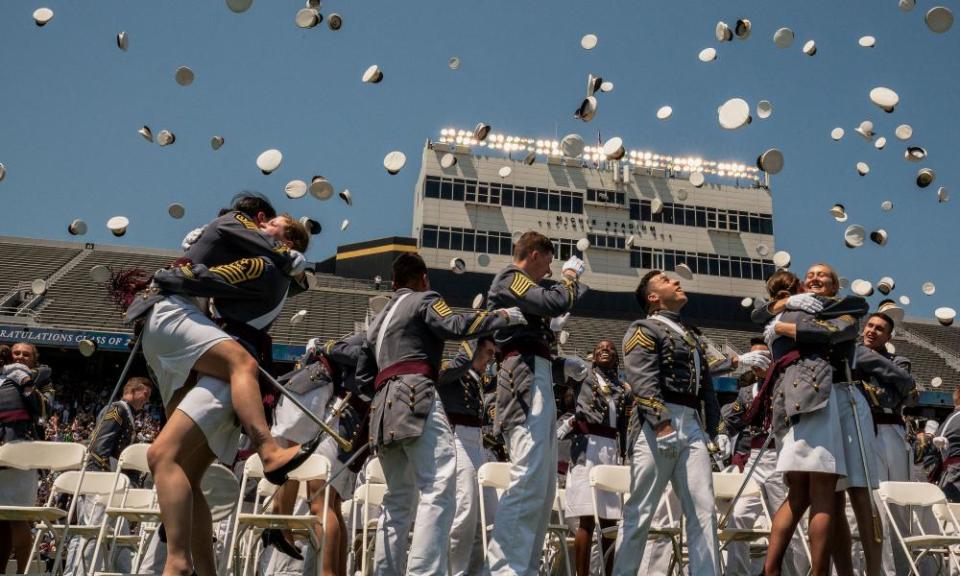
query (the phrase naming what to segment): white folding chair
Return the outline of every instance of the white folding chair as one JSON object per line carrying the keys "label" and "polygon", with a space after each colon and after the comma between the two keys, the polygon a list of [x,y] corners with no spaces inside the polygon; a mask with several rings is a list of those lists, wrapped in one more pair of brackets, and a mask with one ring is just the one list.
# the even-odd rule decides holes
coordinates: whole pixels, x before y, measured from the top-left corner
{"label": "white folding chair", "polygon": [[[111,570],[113,557],[119,545],[132,547],[130,543],[135,543],[137,552],[135,560],[139,559],[145,539],[143,529],[139,535],[120,535],[119,531],[123,520],[133,523],[159,523],[159,511],[154,490],[135,489],[129,488],[108,504],[102,519],[94,553],[88,573],[92,576],[102,551],[107,555],[104,570]],[[114,476],[115,486],[119,485],[121,477],[125,479],[124,472],[133,472],[150,475],[147,459],[147,452],[150,445],[145,443],[131,444],[122,451],[118,459]],[[109,546],[105,543],[108,527],[112,523],[112,528]],[[131,568],[136,569],[135,562]]]}
{"label": "white folding chair", "polygon": [[[321,564],[326,515],[315,516],[311,514],[303,515],[282,515],[260,511],[256,508],[250,513],[242,513],[243,496],[249,479],[261,480],[264,476],[262,464],[258,455],[253,455],[245,462],[243,477],[239,489],[231,538],[230,552],[227,564],[227,572],[232,571],[237,553],[237,544],[243,531],[250,529],[250,536],[245,547],[245,566],[250,561],[255,543],[255,533],[267,529],[290,530],[298,534],[306,534],[308,540],[316,552],[318,571]],[[303,483],[313,480],[327,480],[330,472],[330,464],[326,457],[314,453],[300,466],[289,474],[287,478]],[[329,497],[329,485],[324,490],[324,510],[327,506]],[[313,528],[319,524],[321,533],[319,537],[315,534]]]}
{"label": "white folding chair", "polygon": [[[36,441],[38,442],[12,442],[0,446],[0,467],[7,467],[22,470],[48,470],[56,472],[72,470],[81,470],[85,455],[85,446],[77,443]],[[69,512],[53,506],[53,491],[44,506],[0,506],[0,521],[23,521],[31,523],[39,521],[50,523],[67,518],[74,511],[76,504],[76,497],[72,498]],[[42,531],[37,531],[27,563],[28,568],[36,555],[43,535]],[[65,542],[58,542],[55,566],[60,564]]]}
{"label": "white folding chair", "polygon": [[[588,478],[591,490],[596,540],[599,550],[603,551],[603,538],[616,539],[618,530],[618,526],[612,526],[606,529],[602,529],[598,512],[598,502],[597,493],[601,491],[619,494],[623,503],[631,491],[630,482],[630,467],[626,465],[596,465],[591,468]],[[667,513],[667,524],[652,525],[648,533],[648,537],[666,537],[670,539],[673,549],[674,559],[671,563],[671,568],[675,565],[678,569],[682,561],[682,534],[681,529],[674,519],[672,507],[669,502],[671,491],[669,484],[658,506],[665,506]],[[601,572],[606,575],[606,556],[602,555]],[[613,552],[612,546],[608,554]]]}
{"label": "white folding chair", "polygon": [[[770,530],[772,519],[760,486],[751,478],[747,482],[739,498],[757,497],[761,504],[762,518],[765,522],[766,529],[760,529],[753,527],[731,528],[728,523],[720,529],[717,534],[720,545],[720,554],[733,542],[741,542],[758,543],[762,541],[769,542]],[[717,515],[722,515],[727,509],[746,479],[746,474],[738,472],[713,472],[713,484]]]}
{"label": "white folding chair", "polygon": [[[70,513],[66,516],[49,521],[44,519],[36,523],[37,534],[52,533],[59,546],[65,547],[72,537],[86,538],[93,541],[100,532],[102,523],[86,524],[80,506],[80,499],[85,499],[83,506],[94,506],[97,499],[108,504],[128,489],[128,480],[124,475],[117,484],[113,472],[79,471],[70,471],[62,472],[54,481],[50,494],[52,504],[61,495],[72,495]],[[77,559],[82,565],[83,549],[78,551]]]}
{"label": "white folding chair", "polygon": [[[354,539],[357,531],[356,524],[358,514],[357,507],[363,505],[362,535],[360,551],[361,555],[361,576],[367,576],[368,559],[370,555],[368,540],[370,521],[370,507],[375,506],[381,506],[386,492],[386,484],[384,472],[377,458],[371,458],[364,468],[364,483],[355,490],[351,505],[350,515],[351,519],[351,528],[350,533]],[[355,543],[350,541],[350,550],[348,556],[347,573],[352,574],[356,562],[355,553]]]}
{"label": "white folding chair", "polygon": [[485,561],[488,562],[487,554],[488,546],[488,532],[494,526],[488,525],[484,494],[484,488],[496,489],[498,501],[502,494],[509,486],[511,478],[510,471],[512,465],[508,462],[488,462],[480,466],[477,472],[479,491],[479,498],[481,522],[481,532]]}
{"label": "white folding chair", "polygon": [[[230,530],[233,526],[232,517],[240,492],[240,483],[231,469],[219,464],[211,464],[205,473],[201,483],[201,488],[211,513],[212,522],[214,526],[221,522],[227,522],[227,530],[220,541],[228,545],[232,537]],[[218,573],[227,573],[226,564],[231,553],[229,546],[224,545],[221,553],[217,559],[217,567]]]}
{"label": "white folding chair", "polygon": [[571,542],[569,541],[570,529],[566,522],[565,511],[565,490],[558,487],[555,492],[553,512],[556,516],[557,522],[548,524],[548,538],[545,542],[545,547],[544,554],[546,555],[547,565],[552,567],[553,562],[548,553],[550,544],[550,538],[554,539],[563,557],[565,574],[571,576],[571,568],[569,554],[570,546]]}
{"label": "white folding chair", "polygon": [[[911,566],[912,573],[919,576],[918,561],[924,556],[928,554],[948,557],[955,570],[960,571],[960,564],[952,547],[960,545],[960,527],[953,509],[948,505],[944,493],[935,484],[920,482],[881,482],[878,490],[878,494],[890,524],[899,543],[904,551]],[[926,533],[920,519],[919,510],[932,509],[934,514],[938,514],[941,522],[953,525],[953,535],[949,535],[943,527],[939,533]],[[911,524],[917,527],[920,534],[904,536],[904,530],[909,534],[909,526],[900,527],[890,507],[890,503],[911,508]],[[913,554],[918,549],[920,554]]]}

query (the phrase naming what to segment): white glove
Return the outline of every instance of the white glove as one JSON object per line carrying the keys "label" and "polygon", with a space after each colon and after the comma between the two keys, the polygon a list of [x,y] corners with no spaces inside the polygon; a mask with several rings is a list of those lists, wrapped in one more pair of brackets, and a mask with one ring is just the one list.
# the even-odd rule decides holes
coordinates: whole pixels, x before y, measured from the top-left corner
{"label": "white glove", "polygon": [[572,431],[573,427],[574,415],[569,415],[566,417],[564,417],[559,421],[557,431],[557,439],[561,440],[564,438]]}
{"label": "white glove", "polygon": [[295,250],[290,250],[290,254],[292,259],[291,268],[288,274],[291,277],[300,275],[306,270],[307,262],[303,254]]}
{"label": "white glove", "polygon": [[185,251],[189,249],[199,238],[205,230],[205,226],[196,228],[186,234],[181,244],[181,248]]}
{"label": "white glove", "polygon": [[769,352],[761,350],[749,352],[739,355],[739,361],[740,365],[753,368],[754,367],[764,370],[768,369],[771,363],[771,357]]}
{"label": "white glove", "polygon": [[728,435],[724,434],[720,434],[715,439],[718,450],[718,455],[724,460],[732,456],[732,444]]}
{"label": "white glove", "polygon": [[775,329],[775,325],[779,320],[782,314],[779,314],[769,321],[765,327],[763,336],[766,343],[768,347],[772,349],[774,341],[781,336],[776,334]]}
{"label": "white glove", "polygon": [[320,344],[320,339],[315,337],[310,339],[309,339],[306,345],[306,354],[310,355],[314,354],[318,348]]}
{"label": "white glove", "polygon": [[657,437],[657,447],[661,456],[669,458],[674,458],[677,454],[678,433],[675,430],[665,435]]}
{"label": "white glove", "polygon": [[493,312],[506,318],[508,322],[508,326],[526,325],[527,321],[525,317],[518,307],[498,309]]}
{"label": "white glove", "polygon": [[568,378],[578,381],[582,381],[586,378],[588,370],[588,366],[586,362],[577,357],[564,357],[564,375]]}
{"label": "white glove", "polygon": [[4,366],[2,371],[3,377],[14,382],[19,386],[21,386],[26,382],[32,380],[33,375],[29,368],[25,365],[20,363],[15,363]]}
{"label": "white glove", "polygon": [[812,314],[818,313],[824,309],[823,303],[812,294],[803,293],[790,296],[787,300],[786,305],[786,309],[803,311]]}
{"label": "white glove", "polygon": [[551,331],[556,332],[560,332],[564,327],[566,323],[570,316],[570,311],[561,315],[550,320],[550,327]]}
{"label": "white glove", "polygon": [[567,270],[571,270],[575,273],[578,278],[584,273],[585,269],[585,265],[582,259],[576,256],[571,256],[563,265],[562,272],[566,272]]}
{"label": "white glove", "polygon": [[931,436],[935,435],[939,427],[939,423],[933,420],[927,420],[925,424],[924,433]]}
{"label": "white glove", "polygon": [[949,446],[949,441],[946,437],[942,436],[936,436],[932,438],[932,444],[939,450],[944,453],[946,452]]}

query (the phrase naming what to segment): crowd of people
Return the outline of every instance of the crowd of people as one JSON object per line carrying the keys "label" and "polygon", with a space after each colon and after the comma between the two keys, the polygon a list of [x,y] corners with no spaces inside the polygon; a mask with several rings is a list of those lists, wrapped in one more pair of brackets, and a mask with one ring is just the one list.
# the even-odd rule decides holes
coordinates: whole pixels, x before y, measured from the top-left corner
{"label": "crowd of people", "polygon": [[[839,275],[827,264],[813,264],[802,277],[781,269],[767,279],[768,298],[752,312],[758,329],[749,351],[726,355],[682,316],[688,298],[678,279],[657,269],[644,275],[636,289],[639,314],[625,334],[609,334],[587,358],[556,356],[556,337],[586,291],[584,262],[574,255],[562,264],[558,281],[547,285],[556,252],[548,237],[527,231],[515,242],[513,262],[494,277],[481,309],[457,314],[432,287],[423,258],[405,253],[393,262],[393,297],[364,330],[336,342],[310,341],[296,371],[278,381],[271,374],[269,329],[287,296],[305,288],[303,257],[310,235],[300,222],[274,211],[265,199],[246,194],[204,228],[187,235],[183,259],[151,275],[126,274],[110,284],[136,330],[153,379],[131,377],[118,400],[87,390],[61,398],[30,344],[17,344],[3,362],[2,403],[4,442],[41,438],[89,443],[91,469],[106,470],[125,445],[152,441],[148,456],[163,521],[166,575],[216,574],[213,527],[199,482],[211,462],[234,463],[240,454],[260,457],[267,481],[278,485],[273,511],[290,514],[297,504],[298,485],[287,476],[314,453],[332,462],[328,508],[317,498],[306,504],[314,515],[327,515],[321,570],[344,576],[353,536],[341,511],[369,457],[377,457],[387,482],[374,547],[374,574],[468,574],[523,575],[539,573],[558,485],[565,487],[565,515],[574,524],[573,561],[576,574],[667,574],[673,562],[685,561],[690,574],[899,574],[922,569],[894,543],[892,528],[875,497],[879,481],[935,480],[952,500],[960,500],[960,418],[909,426],[903,411],[918,400],[909,361],[886,348],[901,316],[889,305],[872,312],[863,297],[839,295]],[[735,498],[718,518],[711,473],[733,466],[761,485],[762,497]],[[752,563],[748,544],[737,541],[721,551],[717,532],[725,527],[752,528],[765,507],[773,512],[766,558]],[[289,533],[270,529],[262,535],[276,573],[296,571],[305,554]],[[589,477],[595,465],[628,465],[629,492],[593,496]],[[477,470],[489,461],[509,462],[510,482],[496,503],[478,490]],[[36,493],[36,477],[0,469],[0,501]],[[0,557],[21,559],[25,527],[0,522]],[[686,558],[670,540],[652,533],[674,510],[685,518]],[[738,373],[738,398],[722,407],[712,381],[724,373]],[[144,409],[154,386],[163,400],[165,424]],[[261,386],[280,398],[269,426]],[[486,549],[478,511],[481,499],[492,522]],[[461,341],[458,356],[441,362],[445,340]],[[323,485],[311,482],[307,493],[316,495]]]}

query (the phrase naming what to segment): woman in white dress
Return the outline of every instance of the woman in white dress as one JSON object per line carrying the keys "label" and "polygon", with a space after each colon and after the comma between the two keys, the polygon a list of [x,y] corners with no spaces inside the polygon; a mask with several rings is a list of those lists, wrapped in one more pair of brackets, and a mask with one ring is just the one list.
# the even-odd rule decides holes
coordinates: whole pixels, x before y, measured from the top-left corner
{"label": "woman in white dress", "polygon": [[[619,358],[614,342],[602,339],[594,348],[592,365],[585,380],[578,385],[575,415],[572,423],[571,467],[567,475],[565,513],[568,518],[579,517],[579,526],[575,539],[575,565],[578,576],[590,575],[591,554],[595,527],[589,473],[594,465],[615,465],[621,463],[621,449],[619,439],[627,421],[625,413],[629,391],[620,383],[618,372]],[[614,525],[621,515],[621,501],[618,495],[607,492],[598,492],[597,509],[602,529]],[[613,544],[613,539],[604,539],[604,551]],[[609,573],[613,563],[606,568]]]}

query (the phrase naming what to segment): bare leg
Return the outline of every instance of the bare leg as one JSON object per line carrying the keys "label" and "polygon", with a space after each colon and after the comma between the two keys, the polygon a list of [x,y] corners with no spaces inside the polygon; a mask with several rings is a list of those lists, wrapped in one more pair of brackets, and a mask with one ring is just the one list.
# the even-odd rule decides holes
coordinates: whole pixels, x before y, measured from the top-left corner
{"label": "bare leg", "polygon": [[875,538],[871,504],[871,491],[864,487],[848,488],[852,507],[857,521],[866,563],[866,572],[868,576],[879,576],[882,572],[882,542],[877,542]]}
{"label": "bare leg", "polygon": [[296,446],[285,449],[281,448],[271,434],[264,415],[262,397],[259,390],[258,375],[258,363],[238,342],[230,340],[218,343],[203,354],[194,366],[196,371],[230,383],[232,403],[238,419],[261,459],[266,472],[272,471],[280,467],[292,458],[300,449]]}
{"label": "bare leg", "polygon": [[158,503],[167,537],[167,557],[162,576],[187,576],[193,572],[194,566],[191,551],[193,516],[193,483],[187,472],[194,451],[198,445],[205,445],[206,440],[201,431],[190,418],[180,411],[175,410],[148,451],[148,461],[156,486]]}
{"label": "bare leg", "polygon": [[211,513],[202,491],[202,478],[215,457],[204,440],[193,452],[183,465],[187,476],[191,481],[192,500],[193,504],[192,513],[192,525],[190,546],[195,572],[200,576],[216,576],[216,561],[213,548],[213,526]]}
{"label": "bare leg", "polygon": [[[811,571],[812,576],[826,576],[830,571],[830,539],[832,532],[832,524],[836,514],[835,505],[836,501],[835,494],[837,476],[832,474],[810,473],[809,488],[810,514],[808,531],[809,535],[812,560]],[[850,551],[848,547],[846,553],[849,557]]]}
{"label": "bare leg", "polygon": [[575,537],[574,545],[575,553],[575,569],[577,576],[590,576],[590,559],[595,525],[594,518],[590,516],[581,516],[579,519],[579,525]]}
{"label": "bare leg", "polygon": [[[276,492],[272,503],[274,514],[288,515],[292,514],[295,506],[299,489],[299,481],[288,480],[285,484],[279,487]],[[293,538],[288,530],[283,530],[282,533],[284,538],[293,545]]]}
{"label": "bare leg", "polygon": [[324,541],[322,572],[323,576],[342,576],[345,572],[345,554],[346,540],[342,531],[342,518],[340,514],[340,498],[335,490],[330,490],[330,500],[327,509],[323,510],[324,499],[322,493],[325,483],[321,481],[310,481],[308,485],[308,495],[320,494],[310,502],[311,512],[315,515],[326,514],[326,533],[321,535],[319,525],[316,529],[318,538],[323,537]]}
{"label": "bare leg", "polygon": [[832,549],[831,555],[838,576],[854,576],[851,552],[852,548],[852,538],[845,508],[845,496],[843,491],[835,493],[835,514],[833,524]]}
{"label": "bare leg", "polygon": [[772,521],[770,542],[765,560],[764,574],[768,576],[779,576],[785,554],[796,528],[805,512],[810,505],[810,494],[809,490],[810,478],[809,474],[797,472],[789,472],[784,476],[788,487],[787,497],[775,514]]}

